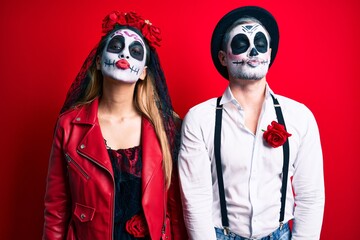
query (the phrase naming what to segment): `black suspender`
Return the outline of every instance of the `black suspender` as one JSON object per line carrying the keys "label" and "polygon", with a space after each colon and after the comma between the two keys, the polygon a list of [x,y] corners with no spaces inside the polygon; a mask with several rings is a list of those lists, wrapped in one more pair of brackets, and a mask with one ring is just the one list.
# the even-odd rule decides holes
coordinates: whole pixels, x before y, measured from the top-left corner
{"label": "black suspender", "polygon": [[[227,210],[226,206],[224,186],[221,162],[220,145],[221,147],[221,134],[222,114],[222,110],[224,106],[220,105],[221,97],[217,97],[216,116],[215,126],[214,143],[214,150],[216,166],[218,180],[219,196],[221,209],[222,223],[224,230],[224,234],[227,235],[229,231],[229,224]],[[285,206],[287,189],[287,185],[289,162],[289,143],[287,139],[283,146],[283,174],[282,178],[281,199],[281,205],[279,222],[280,224],[280,228],[282,228],[284,219],[285,211]],[[276,112],[278,123],[283,125],[286,131],[286,127],[282,112],[279,103],[275,97],[271,94],[273,101],[274,107]]]}
{"label": "black suspender", "polygon": [[214,150],[216,165],[218,181],[219,191],[219,195],[221,210],[222,219],[222,223],[224,230],[224,234],[227,235],[229,230],[229,225],[227,211],[225,198],[224,187],[222,170],[221,163],[220,147],[221,145],[221,135],[222,113],[222,105],[220,105],[221,96],[217,100],[216,114],[215,129],[214,146]]}
{"label": "black suspender", "polygon": [[[289,165],[289,155],[290,151],[289,147],[289,143],[288,138],[285,143],[283,145],[283,168],[282,172],[283,174],[282,178],[281,199],[281,205],[279,222],[280,224],[280,228],[282,228],[284,219],[285,211],[285,207],[287,188],[288,171]],[[281,108],[279,103],[275,97],[271,94],[277,117],[278,123],[284,126],[284,127],[286,131],[286,127]]]}

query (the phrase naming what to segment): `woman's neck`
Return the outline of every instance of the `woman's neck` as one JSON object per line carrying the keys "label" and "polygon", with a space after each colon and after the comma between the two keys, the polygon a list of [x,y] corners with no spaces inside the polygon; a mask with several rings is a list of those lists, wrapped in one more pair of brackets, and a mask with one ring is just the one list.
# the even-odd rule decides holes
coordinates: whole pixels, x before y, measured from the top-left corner
{"label": "woman's neck", "polygon": [[104,117],[106,116],[121,119],[130,118],[140,114],[137,112],[134,102],[134,95],[135,83],[131,84],[114,80],[112,81],[104,81],[102,95],[99,104],[99,113]]}
{"label": "woman's neck", "polygon": [[107,145],[113,149],[124,149],[140,145],[141,135],[141,126],[142,118],[140,113],[136,108],[134,101],[134,95],[135,83],[131,84],[126,83],[114,80],[104,79],[103,92],[102,97],[100,98],[98,110],[98,117],[101,130],[104,139],[106,139]]}

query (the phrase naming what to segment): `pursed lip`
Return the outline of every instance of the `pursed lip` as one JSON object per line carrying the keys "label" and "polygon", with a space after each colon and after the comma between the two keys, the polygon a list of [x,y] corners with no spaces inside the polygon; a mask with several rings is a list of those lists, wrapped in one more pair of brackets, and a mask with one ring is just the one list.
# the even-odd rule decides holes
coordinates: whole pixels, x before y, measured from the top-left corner
{"label": "pursed lip", "polygon": [[261,63],[259,60],[255,59],[250,59],[247,61],[245,62],[252,67],[256,67],[260,65]]}
{"label": "pursed lip", "polygon": [[127,60],[123,59],[122,59],[118,61],[117,61],[115,65],[116,65],[117,68],[124,69],[124,70],[130,68],[130,65]]}

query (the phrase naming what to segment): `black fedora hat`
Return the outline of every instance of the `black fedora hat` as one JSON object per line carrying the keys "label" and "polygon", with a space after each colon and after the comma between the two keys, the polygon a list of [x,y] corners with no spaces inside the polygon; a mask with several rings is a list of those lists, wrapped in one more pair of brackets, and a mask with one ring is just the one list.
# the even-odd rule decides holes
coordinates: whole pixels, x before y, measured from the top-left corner
{"label": "black fedora hat", "polygon": [[279,32],[277,23],[273,15],[263,8],[256,6],[244,6],[233,10],[222,17],[216,26],[213,32],[211,42],[211,53],[213,62],[215,66],[218,71],[224,78],[228,79],[228,75],[227,68],[222,65],[218,57],[218,53],[221,49],[223,38],[225,34],[228,29],[234,22],[240,18],[245,16],[252,17],[256,18],[265,28],[268,32],[271,38],[270,43],[270,47],[272,50],[271,55],[270,66],[274,61],[278,49],[279,37]]}

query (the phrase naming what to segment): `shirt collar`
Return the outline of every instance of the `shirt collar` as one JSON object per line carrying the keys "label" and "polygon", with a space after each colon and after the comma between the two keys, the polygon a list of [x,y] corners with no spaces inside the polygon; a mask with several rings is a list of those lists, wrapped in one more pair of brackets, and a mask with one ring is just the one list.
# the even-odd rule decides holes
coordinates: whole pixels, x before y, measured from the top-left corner
{"label": "shirt collar", "polygon": [[272,94],[275,98],[276,97],[274,93],[271,89],[267,83],[266,85],[265,100],[269,99],[269,97],[270,99]]}
{"label": "shirt collar", "polygon": [[222,105],[226,104],[230,102],[235,102],[233,101],[237,102],[233,95],[231,91],[230,86],[228,86],[223,94],[222,98],[220,102],[221,106]]}
{"label": "shirt collar", "polygon": [[[229,84],[228,86],[223,94],[222,98],[220,102],[221,105],[227,104],[227,103],[231,102],[236,105],[240,106],[240,105],[234,97],[232,93]],[[267,82],[266,84],[265,95],[265,101],[271,98],[271,94],[275,96],[276,97],[275,95],[269,86]]]}

